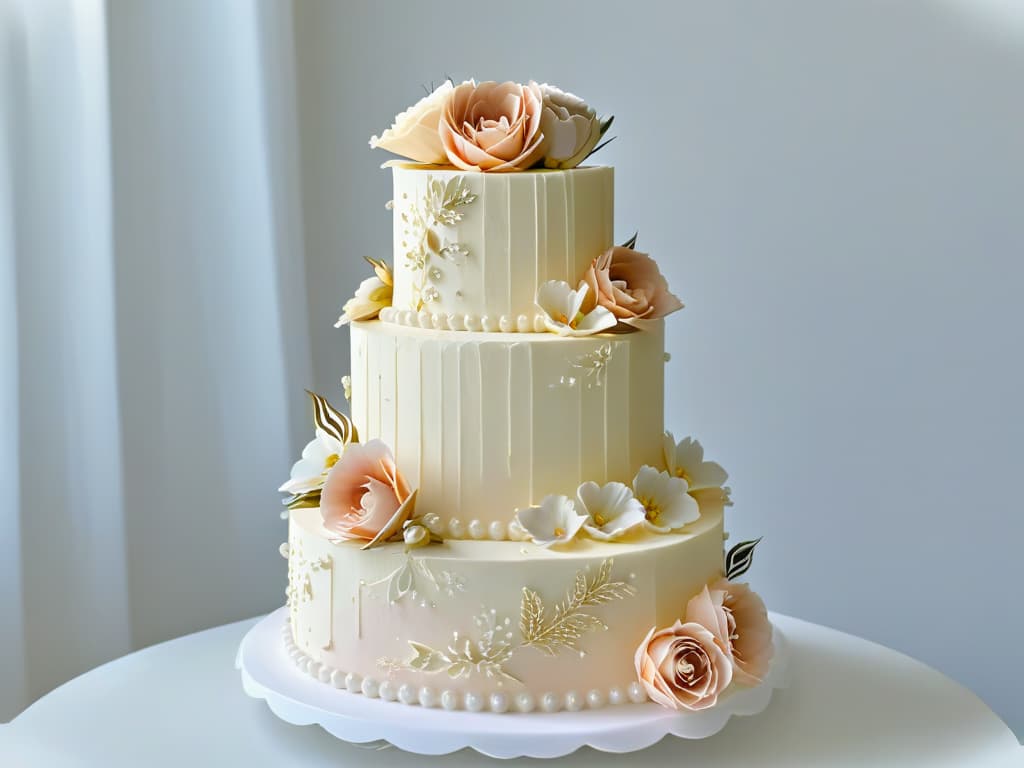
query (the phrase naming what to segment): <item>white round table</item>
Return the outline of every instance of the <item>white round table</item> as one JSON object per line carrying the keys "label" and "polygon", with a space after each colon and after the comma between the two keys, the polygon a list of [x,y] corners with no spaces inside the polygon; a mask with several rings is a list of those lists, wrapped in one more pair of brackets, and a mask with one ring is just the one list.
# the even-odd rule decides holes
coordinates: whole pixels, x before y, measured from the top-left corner
{"label": "white round table", "polygon": [[[291,726],[277,719],[263,702],[246,696],[234,663],[240,641],[255,619],[204,631],[142,650],[88,672],[46,695],[0,730],[0,765],[54,768],[65,766],[335,766],[479,765],[490,760],[468,750],[442,757],[422,757],[390,748],[351,745],[337,740],[319,728]],[[627,759],[634,765],[783,766],[819,765],[1024,766],[1024,752],[1009,728],[972,693],[919,662],[865,640],[775,613],[771,618],[785,634],[789,649],[789,687],[776,692],[767,710],[755,717],[734,717],[719,734],[699,742],[670,738],[627,758],[586,748],[560,761],[563,765],[615,766]]]}

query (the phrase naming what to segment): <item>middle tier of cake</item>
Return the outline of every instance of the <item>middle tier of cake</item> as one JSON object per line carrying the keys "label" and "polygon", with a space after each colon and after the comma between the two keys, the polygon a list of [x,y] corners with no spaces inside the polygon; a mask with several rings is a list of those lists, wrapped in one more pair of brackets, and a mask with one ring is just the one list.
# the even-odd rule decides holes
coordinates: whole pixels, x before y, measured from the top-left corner
{"label": "middle tier of cake", "polygon": [[642,464],[661,466],[664,395],[664,346],[662,321],[647,322],[643,329],[568,339],[551,334],[495,334],[435,331],[371,321],[351,324],[351,413],[363,440],[379,438],[392,447],[398,467],[418,494],[417,515],[438,514],[446,525],[445,537],[507,539],[515,510],[537,504],[547,494],[573,495],[582,481],[629,483]]}

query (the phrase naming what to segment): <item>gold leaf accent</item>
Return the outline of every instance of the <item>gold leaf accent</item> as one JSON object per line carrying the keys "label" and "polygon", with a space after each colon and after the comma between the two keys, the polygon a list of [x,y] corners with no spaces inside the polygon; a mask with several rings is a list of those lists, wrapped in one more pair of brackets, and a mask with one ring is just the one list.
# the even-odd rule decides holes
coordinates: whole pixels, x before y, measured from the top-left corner
{"label": "gold leaf accent", "polygon": [[375,537],[364,545],[362,549],[368,549],[387,541],[401,530],[405,521],[412,517],[415,508],[416,498],[419,489],[413,491],[399,507],[388,522]]}
{"label": "gold leaf accent", "polygon": [[478,675],[490,680],[503,679],[520,683],[519,679],[505,670],[504,666],[517,647],[506,639],[507,625],[486,611],[477,618],[477,624],[483,632],[478,639],[460,638],[458,633],[454,633],[452,643],[443,651],[411,640],[409,644],[415,653],[413,658],[405,662],[385,658],[378,662],[381,668],[390,670],[409,669],[430,673],[443,672],[453,679]]}
{"label": "gold leaf accent", "polygon": [[455,631],[451,644],[443,651],[415,642],[409,642],[416,655],[406,663],[386,658],[379,661],[381,668],[389,670],[414,669],[431,672],[444,672],[454,679],[477,674],[488,679],[505,679],[521,682],[506,670],[504,664],[520,649],[530,645],[553,657],[562,649],[578,649],[576,643],[585,633],[608,628],[597,617],[580,609],[590,606],[597,606],[636,594],[636,589],[629,584],[609,580],[613,560],[606,559],[592,576],[588,568],[577,572],[572,586],[563,601],[557,604],[549,616],[542,599],[535,590],[524,586],[519,627],[521,639],[517,644],[513,642],[509,619],[502,620],[492,611],[485,611],[475,620],[481,634],[474,640]]}
{"label": "gold leaf accent", "polygon": [[373,267],[377,277],[386,287],[393,287],[394,283],[392,271],[390,266],[385,261],[364,256],[364,260]]}
{"label": "gold leaf accent", "polygon": [[292,496],[292,498],[285,501],[285,506],[290,510],[319,507],[321,496],[321,489],[314,489],[314,490]]}
{"label": "gold leaf accent", "polygon": [[634,595],[637,590],[625,582],[610,581],[612,559],[604,560],[592,577],[587,568],[577,573],[572,587],[564,600],[555,605],[549,616],[541,598],[534,590],[524,587],[521,606],[520,629],[523,638],[522,645],[533,647],[553,657],[562,649],[578,650],[577,643],[586,632],[608,628],[601,620],[581,609],[599,605]]}
{"label": "gold leaf accent", "polygon": [[441,653],[422,644],[410,641],[409,645],[415,651],[416,656],[408,662],[408,666],[412,669],[424,672],[438,672],[448,668],[451,662]]}
{"label": "gold leaf accent", "polygon": [[333,407],[326,399],[310,390],[306,390],[313,402],[313,412],[315,425],[336,439],[344,445],[354,442],[358,442],[358,434],[355,426],[349,417],[343,414]]}

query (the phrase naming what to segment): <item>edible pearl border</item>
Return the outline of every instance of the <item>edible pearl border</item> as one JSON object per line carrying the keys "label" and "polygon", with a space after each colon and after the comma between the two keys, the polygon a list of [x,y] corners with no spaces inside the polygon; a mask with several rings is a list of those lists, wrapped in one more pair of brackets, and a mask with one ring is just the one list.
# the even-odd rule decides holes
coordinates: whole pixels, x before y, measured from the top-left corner
{"label": "edible pearl border", "polygon": [[517,316],[505,315],[498,316],[449,313],[433,313],[426,311],[403,310],[393,307],[384,307],[379,314],[379,319],[384,322],[406,326],[437,330],[514,333],[541,333],[546,331],[544,315],[539,313],[529,316],[523,313]]}
{"label": "edible pearl border", "polygon": [[614,686],[606,691],[595,688],[584,694],[574,690],[561,694],[549,691],[538,696],[526,691],[517,692],[495,691],[487,693],[471,692],[461,693],[451,689],[439,689],[428,686],[418,688],[407,683],[398,685],[388,680],[381,681],[352,672],[347,673],[313,659],[294,644],[290,623],[286,620],[281,631],[286,654],[302,672],[321,682],[349,692],[409,705],[417,705],[428,708],[439,707],[449,711],[464,710],[472,712],[488,711],[498,714],[513,712],[526,713],[539,710],[545,713],[553,713],[561,710],[574,711],[648,701],[646,692],[636,680],[625,687]]}
{"label": "edible pearl border", "polygon": [[451,540],[466,540],[523,541],[528,538],[527,534],[515,520],[507,522],[499,521],[493,521],[489,523],[476,519],[464,522],[458,518],[451,518],[447,522],[435,513],[429,513],[423,516],[423,523],[432,534]]}

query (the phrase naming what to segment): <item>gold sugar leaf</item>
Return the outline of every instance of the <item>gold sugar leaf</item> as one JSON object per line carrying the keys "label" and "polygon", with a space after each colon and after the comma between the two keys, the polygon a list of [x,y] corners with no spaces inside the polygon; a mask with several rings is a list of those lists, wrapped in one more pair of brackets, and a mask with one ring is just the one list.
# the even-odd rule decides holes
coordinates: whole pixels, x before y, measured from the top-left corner
{"label": "gold sugar leaf", "polygon": [[333,407],[326,399],[310,390],[306,390],[313,402],[313,413],[315,426],[336,439],[344,445],[354,442],[358,442],[358,434],[355,426],[349,417],[343,414]]}
{"label": "gold sugar leaf", "polygon": [[295,495],[291,498],[285,501],[285,506],[290,510],[319,507],[321,496],[321,489],[314,489],[314,490]]}

